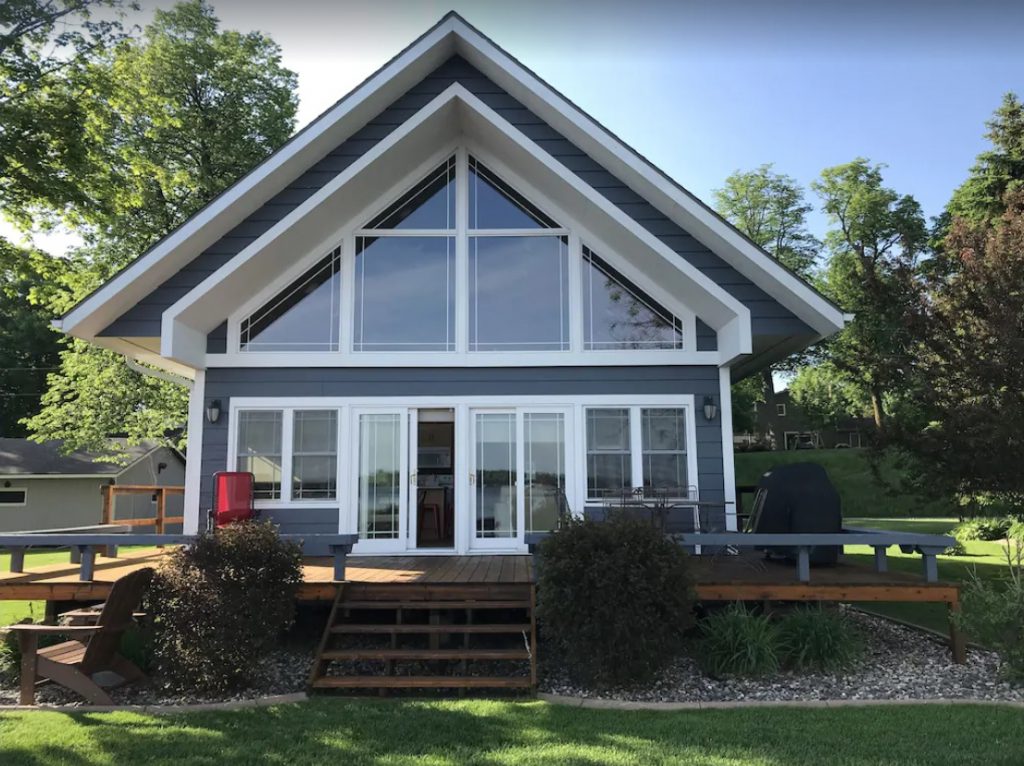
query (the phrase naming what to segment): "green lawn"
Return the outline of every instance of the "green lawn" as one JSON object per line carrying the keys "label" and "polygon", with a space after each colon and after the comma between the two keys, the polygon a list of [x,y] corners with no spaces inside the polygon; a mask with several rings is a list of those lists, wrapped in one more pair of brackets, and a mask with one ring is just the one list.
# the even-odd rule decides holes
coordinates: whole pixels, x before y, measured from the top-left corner
{"label": "green lawn", "polygon": [[726,710],[670,712],[583,710],[541,703],[478,700],[425,702],[321,698],[307,704],[256,710],[163,717],[127,713],[93,714],[26,712],[0,714],[0,762],[5,766],[71,764],[307,764],[343,763],[347,765],[566,764],[702,764],[706,766],[836,766],[978,764],[989,766],[1020,764],[1024,750],[1024,710],[1003,707],[904,706],[883,708]]}
{"label": "green lawn", "polygon": [[[962,556],[938,556],[939,575],[941,579],[962,582],[973,570],[986,580],[1007,576],[1005,549],[1001,543],[976,541],[964,544],[968,555]],[[885,603],[859,605],[866,609],[901,619],[942,632],[948,629],[947,609],[943,604]],[[859,518],[845,520],[846,525],[934,534],[946,534],[958,521],[954,518],[884,519]],[[919,554],[902,554],[898,548],[890,548],[888,552],[890,570],[922,573],[922,563]],[[873,550],[867,546],[846,546],[845,551],[848,558],[866,566],[873,566]]]}
{"label": "green lawn", "polygon": [[845,517],[947,517],[957,514],[952,503],[933,500],[908,491],[901,486],[901,473],[890,457],[882,457],[879,468],[880,482],[867,458],[869,451],[862,449],[844,449],[840,450],[820,450],[735,453],[736,484],[756,484],[759,477],[774,466],[797,462],[814,462],[823,466],[840,492]]}
{"label": "green lawn", "polygon": [[[44,611],[44,603],[40,601],[14,601],[0,600],[0,627],[15,623],[26,617],[30,616],[37,620],[42,618]],[[25,565],[26,569],[36,566],[57,563],[67,563],[70,554],[66,551],[40,551],[27,553]],[[0,553],[0,571],[8,573],[10,566],[10,553]]]}

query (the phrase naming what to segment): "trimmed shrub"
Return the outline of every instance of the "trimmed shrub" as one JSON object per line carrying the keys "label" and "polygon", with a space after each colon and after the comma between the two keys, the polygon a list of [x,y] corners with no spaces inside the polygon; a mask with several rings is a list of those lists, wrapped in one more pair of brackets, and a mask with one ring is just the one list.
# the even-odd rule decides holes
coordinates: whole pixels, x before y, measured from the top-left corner
{"label": "trimmed shrub", "polygon": [[849,619],[840,611],[819,606],[795,608],[779,620],[778,627],[780,646],[784,664],[798,671],[816,671],[833,672],[848,669],[863,656],[866,647],[863,637]]}
{"label": "trimmed shrub", "polygon": [[294,621],[296,592],[302,580],[300,546],[282,540],[271,523],[243,522],[201,536],[191,545],[175,549],[155,575],[149,594],[149,611],[153,616],[153,658],[155,668],[172,687],[209,692],[224,692],[244,685],[255,663],[265,656]]}
{"label": "trimmed shrub", "polygon": [[561,658],[573,680],[596,686],[627,685],[646,682],[682,650],[684,632],[693,624],[693,601],[687,553],[646,522],[614,513],[604,522],[570,519],[540,545],[540,556],[538,617],[544,639]]}
{"label": "trimmed shrub", "polygon": [[733,676],[762,676],[777,673],[781,667],[779,633],[777,625],[766,615],[749,611],[742,603],[736,602],[707,616],[698,623],[700,636],[697,647],[697,659],[703,670],[714,677]]}
{"label": "trimmed shrub", "polygon": [[1013,517],[1005,516],[1001,517],[977,517],[966,520],[956,525],[950,534],[960,543],[974,541],[993,541],[1005,539],[1014,521]]}
{"label": "trimmed shrub", "polygon": [[1024,542],[1009,546],[1006,553],[1010,574],[1007,580],[984,580],[974,571],[970,572],[961,592],[962,611],[958,618],[959,625],[978,642],[998,653],[1001,661],[1001,672],[1006,678],[1024,684]]}
{"label": "trimmed shrub", "polygon": [[963,543],[958,540],[953,543],[953,545],[948,547],[943,551],[943,555],[953,557],[964,556],[968,554]]}

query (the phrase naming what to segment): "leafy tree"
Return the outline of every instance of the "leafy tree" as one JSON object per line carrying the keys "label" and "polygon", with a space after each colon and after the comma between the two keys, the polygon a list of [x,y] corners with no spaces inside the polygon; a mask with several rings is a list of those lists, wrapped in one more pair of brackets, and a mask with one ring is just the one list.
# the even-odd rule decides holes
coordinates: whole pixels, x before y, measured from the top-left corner
{"label": "leafy tree", "polygon": [[852,382],[848,376],[843,374],[833,365],[828,362],[801,367],[787,386],[793,400],[801,409],[812,425],[818,429],[835,428],[843,419],[864,417],[870,410],[870,404],[865,398],[863,389]]}
{"label": "leafy tree", "polygon": [[734,433],[754,433],[757,429],[756,405],[765,402],[765,394],[762,378],[750,377],[731,385],[732,413],[733,429]]}
{"label": "leafy tree", "polygon": [[[0,4],[0,211],[23,226],[31,225],[32,211],[41,207],[56,210],[86,201],[87,195],[77,182],[89,165],[85,124],[88,95],[80,78],[91,62],[124,36],[117,10],[132,6],[117,0],[7,0]],[[113,18],[98,20],[92,14],[97,9],[114,9]]]}
{"label": "leafy tree", "polygon": [[825,239],[830,256],[821,284],[833,299],[855,316],[845,329],[823,346],[823,355],[838,373],[862,388],[870,402],[878,433],[884,434],[887,422],[885,399],[904,388],[911,341],[906,319],[915,306],[919,294],[918,259],[927,244],[927,228],[919,205],[910,195],[902,195],[883,185],[881,167],[861,158],[849,163],[826,169],[812,187],[821,199],[832,228]]}
{"label": "leafy tree", "polygon": [[61,344],[59,336],[49,325],[49,314],[36,304],[59,278],[62,262],[33,251],[23,250],[0,238],[0,437],[20,437],[25,435],[25,427],[18,422],[26,415],[38,411],[40,397],[45,387],[47,371],[57,366]]}
{"label": "leafy tree", "polygon": [[944,247],[960,263],[951,277],[931,277],[911,327],[918,346],[912,371],[916,404],[923,415],[924,429],[899,429],[894,435],[900,445],[916,459],[923,481],[934,489],[949,490],[963,497],[985,494],[1024,510],[1024,408],[1024,291],[1020,277],[1024,273],[1024,188],[1008,193],[1003,216],[997,222],[956,220]]}
{"label": "leafy tree", "polygon": [[723,187],[714,191],[716,207],[719,213],[756,244],[769,253],[785,266],[805,278],[810,276],[816,261],[820,244],[807,230],[806,216],[813,208],[805,201],[804,190],[792,177],[776,173],[771,164],[764,164],[752,171],[735,171],[726,178]]}
{"label": "leafy tree", "polygon": [[[90,88],[101,97],[87,103],[86,123],[91,136],[88,167],[80,179],[88,200],[58,212],[85,240],[86,245],[75,253],[66,280],[68,294],[54,301],[62,311],[171,230],[288,139],[294,125],[296,76],[281,65],[279,47],[263,34],[220,31],[211,7],[200,0],[190,0],[165,11],[159,10],[141,40],[125,41],[109,56],[88,68]],[[61,356],[61,371],[51,374],[42,412],[27,421],[37,439],[62,438],[67,448],[104,449],[111,434],[126,432],[131,439],[160,438],[185,424],[185,393],[179,387],[132,372],[119,356],[75,341]]]}
{"label": "leafy tree", "polygon": [[[735,171],[726,178],[723,187],[714,191],[716,210],[741,232],[785,266],[805,278],[811,278],[821,243],[808,232],[806,218],[812,207],[806,202],[804,190],[792,177],[774,172],[772,164],[764,164],[751,171]],[[734,431],[754,431],[754,406],[758,401],[774,407],[774,373],[781,369],[793,369],[801,358],[797,356],[780,364],[764,368],[757,384],[738,384],[733,387]]]}
{"label": "leafy tree", "polygon": [[1002,103],[987,123],[988,132],[984,135],[992,147],[979,154],[966,180],[954,193],[946,208],[946,226],[957,218],[964,218],[973,224],[997,220],[1005,210],[1004,203],[1008,193],[1024,187],[1024,105],[1013,92],[1004,94]]}

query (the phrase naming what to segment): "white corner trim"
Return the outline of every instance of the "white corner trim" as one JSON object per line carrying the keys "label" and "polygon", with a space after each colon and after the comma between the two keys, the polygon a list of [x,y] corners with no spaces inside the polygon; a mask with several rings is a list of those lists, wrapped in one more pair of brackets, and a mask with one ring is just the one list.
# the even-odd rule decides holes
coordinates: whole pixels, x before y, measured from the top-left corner
{"label": "white corner trim", "polygon": [[736,486],[734,454],[735,450],[733,436],[733,420],[730,371],[728,367],[720,367],[720,392],[719,411],[722,433],[722,446],[724,497],[726,504],[726,531],[737,531],[738,526],[736,498]]}
{"label": "white corner trim", "polygon": [[188,438],[188,445],[186,457],[183,534],[197,534],[201,526],[201,505],[200,488],[202,472],[203,432],[205,421],[205,370],[197,370],[195,380],[189,395],[187,428]]}

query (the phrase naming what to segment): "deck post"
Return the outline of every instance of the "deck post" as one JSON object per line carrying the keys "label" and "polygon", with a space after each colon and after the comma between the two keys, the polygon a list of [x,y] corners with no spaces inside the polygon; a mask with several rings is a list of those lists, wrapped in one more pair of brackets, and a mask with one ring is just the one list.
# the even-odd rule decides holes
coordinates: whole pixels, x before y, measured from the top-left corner
{"label": "deck post", "polygon": [[80,581],[93,581],[95,552],[93,545],[77,545],[76,547],[79,552],[81,559],[81,563],[79,577]]}
{"label": "deck post", "polygon": [[108,525],[112,523],[113,517],[113,485],[107,484],[101,486],[102,504],[101,525]]}
{"label": "deck post", "polygon": [[810,582],[810,569],[809,556],[810,550],[808,546],[799,546],[798,551],[798,578],[800,582],[805,583]]}
{"label": "deck post", "polygon": [[334,571],[333,576],[335,581],[342,582],[346,579],[347,558],[348,552],[351,546],[349,545],[332,545],[331,548],[334,559]]}
{"label": "deck post", "polygon": [[950,648],[953,660],[956,664],[966,664],[966,644],[964,635],[960,629],[958,621],[960,610],[959,596],[957,595],[955,599],[947,603],[950,641]]}
{"label": "deck post", "polygon": [[12,547],[10,550],[10,571],[13,573],[20,573],[24,572],[25,553],[26,551],[25,547]]}
{"label": "deck post", "polygon": [[924,547],[919,549],[922,556],[924,572],[926,582],[933,583],[938,581],[938,575],[936,554],[942,552],[939,548]]}
{"label": "deck post", "polygon": [[886,546],[874,546],[874,552],[875,568],[878,573],[883,573],[888,571],[887,562],[887,550]]}

